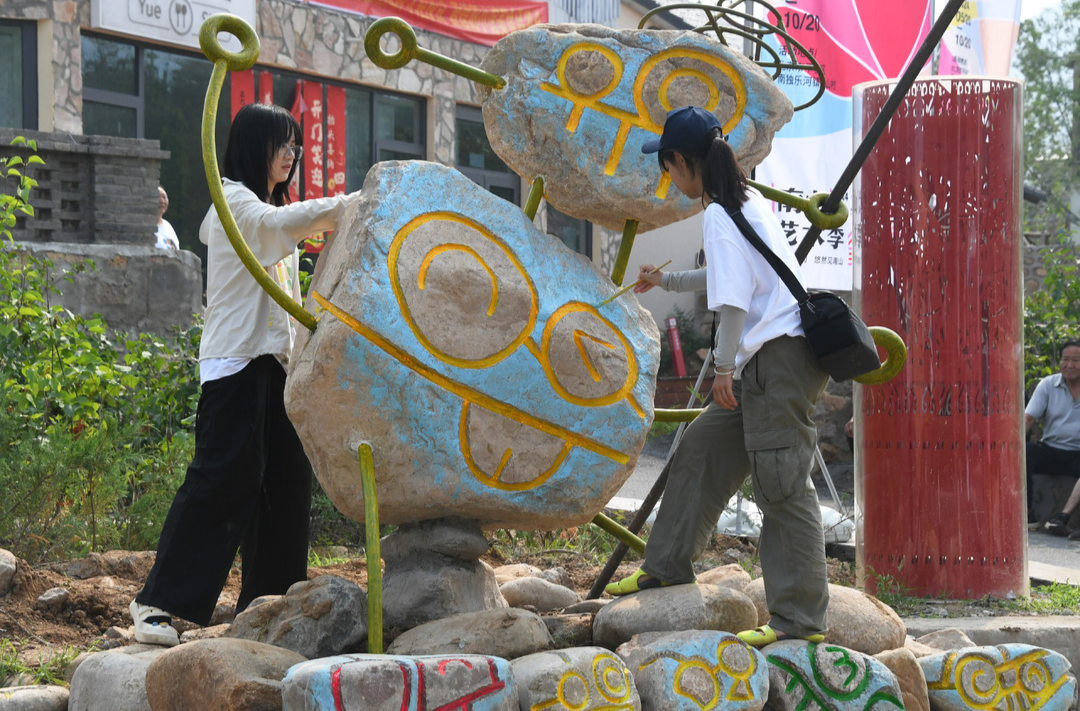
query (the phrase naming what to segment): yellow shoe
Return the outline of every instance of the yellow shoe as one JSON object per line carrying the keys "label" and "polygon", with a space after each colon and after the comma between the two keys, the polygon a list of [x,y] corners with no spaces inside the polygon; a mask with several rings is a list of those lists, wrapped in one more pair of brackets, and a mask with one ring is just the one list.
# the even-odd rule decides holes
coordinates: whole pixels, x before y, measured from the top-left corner
{"label": "yellow shoe", "polygon": [[748,630],[736,633],[740,640],[752,647],[762,647],[780,641],[791,639],[802,639],[809,642],[819,643],[824,641],[824,634],[816,634],[801,638],[792,637],[782,633],[778,638],[777,632],[767,625],[765,625],[752,630]]}
{"label": "yellow shoe", "polygon": [[616,583],[611,583],[605,586],[605,591],[613,596],[620,596],[638,592],[645,589],[656,588],[670,584],[650,576],[648,580],[642,581],[640,579],[648,574],[640,568],[637,571],[628,577]]}

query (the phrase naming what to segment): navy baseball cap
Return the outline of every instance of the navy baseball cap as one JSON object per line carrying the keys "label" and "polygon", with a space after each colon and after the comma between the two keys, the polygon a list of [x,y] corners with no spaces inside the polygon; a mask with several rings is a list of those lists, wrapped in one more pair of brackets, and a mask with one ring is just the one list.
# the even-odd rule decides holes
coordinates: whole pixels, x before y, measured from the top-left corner
{"label": "navy baseball cap", "polygon": [[694,106],[686,106],[668,112],[663,129],[662,135],[658,138],[646,141],[641,148],[642,153],[648,154],[670,149],[697,154],[704,153],[709,144],[709,134],[714,129],[720,129],[723,136],[722,125],[714,114],[702,108]]}

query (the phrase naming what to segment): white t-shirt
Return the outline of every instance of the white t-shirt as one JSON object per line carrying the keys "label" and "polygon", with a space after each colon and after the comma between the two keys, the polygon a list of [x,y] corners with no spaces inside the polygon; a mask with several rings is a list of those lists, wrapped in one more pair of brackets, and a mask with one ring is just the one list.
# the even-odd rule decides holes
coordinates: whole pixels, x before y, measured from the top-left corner
{"label": "white t-shirt", "polygon": [[[288,363],[296,328],[285,310],[272,300],[244,266],[224,231],[215,208],[211,206],[200,228],[200,240],[208,246],[207,295],[205,325],[200,348],[200,380],[204,383],[239,371],[249,361],[263,354],[275,355],[284,366]],[[359,193],[302,201],[279,207],[263,202],[241,182],[223,179],[225,197],[242,236],[258,261],[278,284],[296,300],[300,300],[298,243],[313,233],[336,228],[344,209]]]}
{"label": "white t-shirt", "polygon": [[[736,357],[734,378],[739,378],[746,363],[766,342],[781,336],[800,336],[804,333],[796,299],[780,279],[773,268],[745,237],[721,205],[712,202],[706,207],[703,224],[706,258],[708,301],[709,308],[716,311],[726,304],[745,310],[747,315]],[[781,258],[800,282],[804,283],[799,265],[785,238],[783,231],[765,199],[754,190],[748,190],[748,200],[742,207],[743,214],[766,245]]]}
{"label": "white t-shirt", "polygon": [[155,247],[162,249],[178,249],[180,248],[177,236],[174,229],[168,221],[163,218],[158,225],[156,232],[156,240]]}
{"label": "white t-shirt", "polygon": [[1074,400],[1061,372],[1043,378],[1038,384],[1025,410],[1025,414],[1043,422],[1042,437],[1041,441],[1055,448],[1070,451],[1080,451],[1080,400]]}

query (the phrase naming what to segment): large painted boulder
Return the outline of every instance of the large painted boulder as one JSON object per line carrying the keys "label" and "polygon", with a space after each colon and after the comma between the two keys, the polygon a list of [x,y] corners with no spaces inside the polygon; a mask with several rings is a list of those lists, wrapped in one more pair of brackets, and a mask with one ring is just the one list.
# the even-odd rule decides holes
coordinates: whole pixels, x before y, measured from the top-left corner
{"label": "large painted boulder", "polygon": [[354,654],[317,659],[292,666],[282,682],[282,698],[285,711],[423,711],[429,709],[468,709],[472,711],[518,711],[518,690],[508,661],[497,657],[472,655],[406,657],[402,656]]}
{"label": "large painted boulder", "polygon": [[285,393],[286,406],[325,492],[344,514],[363,521],[364,508],[357,448],[366,441],[373,448],[380,521],[400,523],[453,516],[477,521],[486,528],[554,529],[590,521],[631,474],[652,421],[652,403],[659,357],[659,335],[652,317],[629,293],[597,308],[616,288],[591,262],[535,228],[520,208],[491,194],[455,170],[429,162],[385,162],[370,170],[360,197],[321,256],[306,305],[320,320],[315,333],[299,333]]}
{"label": "large painted boulder", "polygon": [[1066,711],[1074,706],[1077,686],[1076,678],[1069,673],[1070,663],[1064,656],[1054,651],[1023,644],[1006,644],[993,647],[972,647],[923,657],[918,660],[926,679],[931,708],[943,711],[967,711],[971,709],[1039,709],[1043,711]]}
{"label": "large painted boulder", "polygon": [[510,34],[498,42],[482,61],[481,68],[506,79],[506,86],[498,90],[480,86],[485,126],[492,147],[508,166],[528,180],[543,175],[548,199],[559,211],[621,231],[627,218],[639,220],[639,232],[675,222],[701,210],[701,203],[682,196],[658,166],[656,156],[641,154],[641,144],[660,135],[668,110],[687,105],[703,106],[716,114],[742,167],[748,172],[770,153],[773,134],[792,118],[793,104],[764,71],[746,57],[701,34],[687,31],[615,30],[597,25],[540,25]]}

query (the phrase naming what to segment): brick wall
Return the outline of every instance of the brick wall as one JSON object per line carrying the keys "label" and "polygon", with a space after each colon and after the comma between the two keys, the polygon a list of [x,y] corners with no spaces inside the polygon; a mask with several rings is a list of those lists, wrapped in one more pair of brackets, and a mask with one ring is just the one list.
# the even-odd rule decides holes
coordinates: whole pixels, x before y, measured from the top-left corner
{"label": "brick wall", "polygon": [[15,241],[34,243],[122,244],[153,246],[157,220],[159,179],[161,164],[170,154],[159,149],[159,141],[151,140],[36,132],[18,129],[0,128],[0,157],[29,154],[26,148],[9,145],[14,137],[23,136],[37,142],[37,154],[46,164],[30,166],[26,173],[40,183],[31,193],[31,203],[37,212],[34,218],[19,218],[13,231]]}

